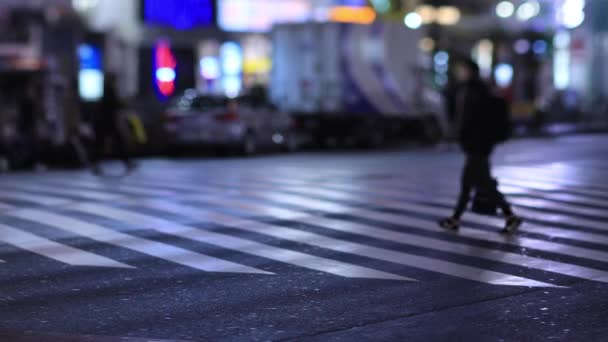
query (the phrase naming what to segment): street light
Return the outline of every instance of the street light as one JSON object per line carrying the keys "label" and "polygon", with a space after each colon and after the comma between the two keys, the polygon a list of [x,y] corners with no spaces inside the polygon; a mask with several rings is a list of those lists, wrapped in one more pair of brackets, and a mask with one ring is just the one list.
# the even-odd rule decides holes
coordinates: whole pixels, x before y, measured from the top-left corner
{"label": "street light", "polygon": [[409,12],[404,18],[404,24],[409,28],[415,30],[419,28],[420,28],[423,23],[423,21],[421,17],[418,13],[414,12]]}
{"label": "street light", "polygon": [[579,26],[584,22],[585,18],[585,14],[584,10],[585,6],[585,0],[564,0],[557,12],[557,20],[564,26],[569,29],[573,29]]}
{"label": "street light", "polygon": [[437,11],[437,21],[440,25],[444,25],[448,26],[457,24],[460,20],[461,16],[460,10],[456,7],[450,6],[441,6]]}
{"label": "street light", "polygon": [[535,17],[539,14],[541,9],[539,4],[538,1],[534,0],[530,0],[525,2],[518,7],[517,12],[517,18],[521,21],[527,21]]}
{"label": "street light", "polygon": [[496,13],[498,17],[503,18],[507,18],[512,17],[515,11],[515,7],[513,3],[509,1],[503,1],[499,3],[498,3],[496,7]]}
{"label": "street light", "polygon": [[461,12],[457,7],[451,6],[442,6],[437,8],[433,6],[429,5],[422,5],[417,7],[414,13],[419,16],[423,24],[430,24],[437,23],[441,25],[453,25],[457,24],[460,20],[461,16]]}

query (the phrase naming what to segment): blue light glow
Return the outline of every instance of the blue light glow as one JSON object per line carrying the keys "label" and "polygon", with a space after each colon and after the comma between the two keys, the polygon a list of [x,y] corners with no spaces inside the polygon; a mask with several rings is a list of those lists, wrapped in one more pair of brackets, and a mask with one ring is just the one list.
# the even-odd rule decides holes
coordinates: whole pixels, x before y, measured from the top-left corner
{"label": "blue light glow", "polygon": [[200,27],[212,26],[214,17],[213,8],[213,0],[144,0],[144,21],[147,23],[172,27],[176,29],[185,30]]}

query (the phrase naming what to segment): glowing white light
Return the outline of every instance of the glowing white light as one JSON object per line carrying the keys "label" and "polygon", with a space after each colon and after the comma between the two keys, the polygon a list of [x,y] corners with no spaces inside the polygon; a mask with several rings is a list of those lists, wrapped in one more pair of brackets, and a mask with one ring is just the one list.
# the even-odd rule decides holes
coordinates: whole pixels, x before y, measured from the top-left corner
{"label": "glowing white light", "polygon": [[490,78],[492,74],[493,57],[494,45],[489,39],[482,40],[474,47],[473,51],[472,56],[479,66],[482,77],[486,78]]}
{"label": "glowing white light", "polygon": [[496,7],[496,15],[502,18],[507,18],[512,17],[515,11],[515,7],[514,4],[509,1],[501,1]]}
{"label": "glowing white light", "polygon": [[101,99],[103,95],[104,74],[101,70],[93,69],[84,69],[79,71],[78,80],[78,84],[79,94],[82,99],[88,101],[95,101]]}
{"label": "glowing white light", "polygon": [[441,6],[437,11],[437,22],[442,25],[453,25],[457,24],[460,20],[461,16],[461,12],[457,7],[451,6]]}
{"label": "glowing white light", "polygon": [[422,24],[422,19],[420,15],[414,12],[410,12],[412,13],[407,14],[404,19],[404,24],[409,28],[414,30],[420,28]]}
{"label": "glowing white light", "polygon": [[75,10],[82,12],[86,12],[95,8],[99,4],[99,0],[72,0],[72,5]]}
{"label": "glowing white light", "polygon": [[554,55],[554,84],[556,89],[560,90],[567,89],[570,83],[570,55],[569,51],[565,50],[557,50]]}
{"label": "glowing white light", "polygon": [[571,56],[569,48],[571,41],[571,37],[569,32],[564,30],[557,33],[554,38],[554,42],[555,50],[553,60],[553,79],[555,88],[559,90],[567,89],[570,85],[571,73]]}
{"label": "glowing white light", "polygon": [[570,34],[566,31],[560,31],[554,36],[554,40],[553,41],[556,48],[564,49],[569,47],[571,41]]}
{"label": "glowing white light", "polygon": [[218,59],[214,57],[202,57],[199,63],[200,72],[202,77],[208,80],[211,80],[219,78],[221,73],[220,71],[220,67]]}
{"label": "glowing white light", "polygon": [[242,86],[242,82],[239,76],[229,76],[222,79],[222,83],[224,90],[225,95],[229,97],[230,98],[234,98],[238,96],[241,90]]}
{"label": "glowing white light", "polygon": [[498,65],[497,65],[495,69],[494,74],[496,82],[499,87],[507,87],[511,84],[513,77],[513,72],[514,74],[513,67],[509,64],[503,63]]}
{"label": "glowing white light", "polygon": [[564,0],[561,6],[557,12],[557,20],[564,26],[571,29],[575,28],[579,26],[584,22],[585,18],[585,0]]}
{"label": "glowing white light", "polygon": [[158,68],[156,71],[156,79],[161,82],[171,82],[175,81],[176,77],[176,74],[174,69],[166,67],[161,67],[163,68]]}
{"label": "glowing white light", "polygon": [[525,3],[521,4],[517,10],[517,18],[522,21],[526,21],[531,19],[535,17],[540,13],[541,7],[537,0],[532,0],[530,1],[526,1]]}
{"label": "glowing white light", "polygon": [[572,29],[577,27],[581,25],[584,21],[585,20],[585,16],[584,12],[572,12],[574,13],[569,13],[565,15],[563,23],[565,27]]}
{"label": "glowing white light", "polygon": [[220,55],[222,60],[222,70],[225,75],[238,75],[242,71],[243,65],[243,55],[241,47],[237,43],[233,42],[227,42],[221,45],[220,51]]}
{"label": "glowing white light", "polygon": [[421,5],[416,8],[416,13],[421,16],[422,21],[424,24],[428,24],[433,23],[436,19],[437,15],[437,11],[434,6],[428,5]]}

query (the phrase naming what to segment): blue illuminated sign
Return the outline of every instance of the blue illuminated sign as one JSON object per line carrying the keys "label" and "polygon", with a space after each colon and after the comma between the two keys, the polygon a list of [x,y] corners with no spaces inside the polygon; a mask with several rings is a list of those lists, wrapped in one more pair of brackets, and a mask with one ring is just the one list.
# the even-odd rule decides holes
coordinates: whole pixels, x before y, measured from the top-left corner
{"label": "blue illuminated sign", "polygon": [[342,0],[338,2],[338,5],[347,6],[360,7],[367,6],[367,0]]}
{"label": "blue illuminated sign", "polygon": [[98,70],[102,69],[102,63],[101,52],[99,48],[90,44],[81,44],[78,48],[78,54],[80,65],[81,70],[85,69],[89,69]]}
{"label": "blue illuminated sign", "polygon": [[213,0],[143,0],[143,12],[144,22],[151,24],[172,27],[176,29],[184,30],[213,25],[214,19]]}

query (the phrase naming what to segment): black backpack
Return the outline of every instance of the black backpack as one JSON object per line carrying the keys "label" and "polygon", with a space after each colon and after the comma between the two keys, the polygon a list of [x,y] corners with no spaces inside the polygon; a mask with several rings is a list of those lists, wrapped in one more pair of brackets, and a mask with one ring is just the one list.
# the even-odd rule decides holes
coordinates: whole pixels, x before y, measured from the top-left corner
{"label": "black backpack", "polygon": [[488,100],[487,115],[488,113],[488,131],[491,142],[495,144],[500,144],[510,139],[513,133],[513,125],[511,119],[511,110],[509,102],[504,98],[494,94],[490,94]]}

